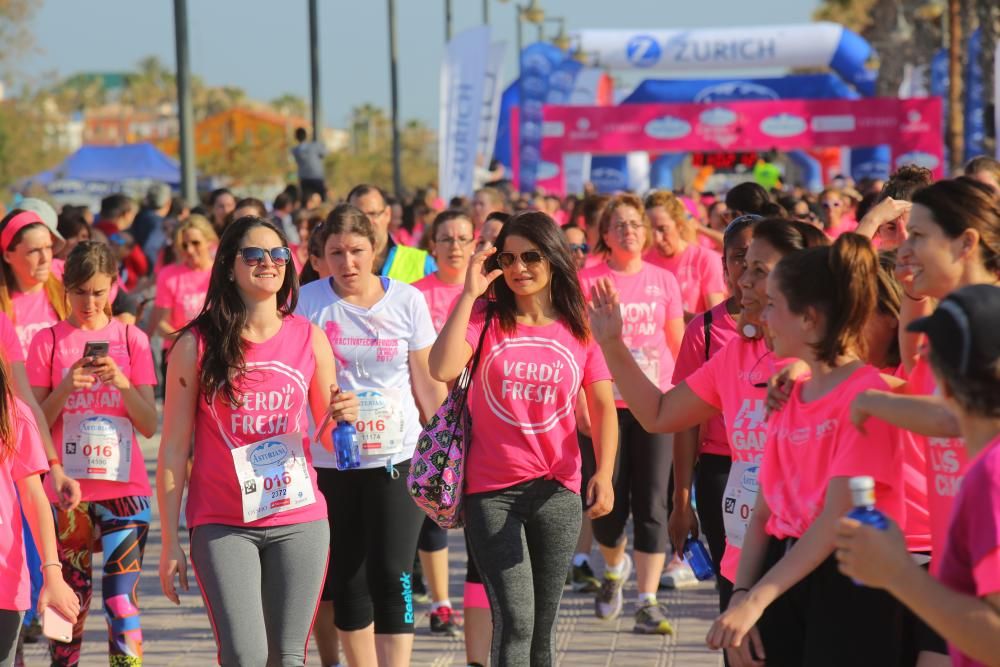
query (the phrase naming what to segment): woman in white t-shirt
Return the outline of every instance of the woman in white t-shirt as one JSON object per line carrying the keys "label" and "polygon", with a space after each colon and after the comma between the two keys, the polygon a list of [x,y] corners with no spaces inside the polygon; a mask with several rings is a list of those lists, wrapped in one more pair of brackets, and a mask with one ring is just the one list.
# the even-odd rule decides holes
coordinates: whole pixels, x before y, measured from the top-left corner
{"label": "woman in white t-shirt", "polygon": [[338,362],[338,387],[357,393],[362,405],[357,427],[362,449],[360,469],[339,471],[331,453],[313,448],[319,488],[327,498],[331,525],[331,559],[322,600],[333,600],[336,624],[349,664],[409,665],[413,641],[412,564],[423,515],[409,497],[405,476],[423,423],[430,418],[446,397],[446,387],[430,378],[427,359],[436,334],[423,295],[410,285],[373,274],[375,231],[367,216],[354,206],[340,205],[331,212],[325,223],[312,233],[321,235],[330,277],[304,286],[296,311],[325,330]]}

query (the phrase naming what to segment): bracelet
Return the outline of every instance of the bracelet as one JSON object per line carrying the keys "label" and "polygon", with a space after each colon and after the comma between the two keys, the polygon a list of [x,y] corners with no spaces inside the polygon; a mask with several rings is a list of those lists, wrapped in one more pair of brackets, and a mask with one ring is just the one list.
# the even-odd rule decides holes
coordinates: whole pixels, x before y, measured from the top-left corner
{"label": "bracelet", "polygon": [[735,594],[739,592],[745,592],[749,593],[751,589],[743,587],[738,587],[740,588],[734,588],[731,594]]}
{"label": "bracelet", "polygon": [[62,568],[62,563],[58,561],[49,561],[41,564],[40,569],[41,571],[48,567],[57,567]]}
{"label": "bracelet", "polygon": [[50,468],[55,465],[61,465],[61,461],[56,457],[52,457],[54,458],[49,458],[47,462],[50,467]]}
{"label": "bracelet", "polygon": [[924,301],[928,298],[926,296],[922,297],[916,297],[912,296],[909,294],[904,290],[903,291],[904,296],[910,300],[920,302],[920,301]]}

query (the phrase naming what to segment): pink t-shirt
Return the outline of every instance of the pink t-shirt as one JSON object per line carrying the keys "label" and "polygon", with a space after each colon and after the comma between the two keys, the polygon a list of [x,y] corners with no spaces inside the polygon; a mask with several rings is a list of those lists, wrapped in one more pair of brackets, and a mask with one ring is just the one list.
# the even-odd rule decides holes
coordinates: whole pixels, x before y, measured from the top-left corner
{"label": "pink t-shirt", "polygon": [[[92,341],[108,341],[109,355],[135,386],[151,386],[157,383],[148,337],[137,326],[127,326],[114,318],[103,329],[91,331],[79,329],[64,321],[39,332],[32,341],[26,364],[29,381],[32,386],[52,389],[62,382],[70,367],[82,357],[86,343]],[[91,414],[127,418],[128,414],[119,390],[110,385],[98,382],[89,389],[77,390],[70,394],[59,416],[51,428],[52,438],[62,461],[65,456],[63,433],[64,414]],[[79,479],[83,501],[95,501],[134,496],[150,496],[151,491],[144,460],[136,435],[133,430],[128,482],[94,479]],[[56,495],[48,482],[45,486],[51,500],[55,503]]]}
{"label": "pink t-shirt", "polygon": [[697,244],[689,243],[685,250],[670,257],[665,257],[655,248],[650,250],[645,257],[646,261],[669,271],[675,276],[679,284],[685,310],[690,313],[701,313],[708,309],[707,294],[720,293],[724,295],[728,292],[724,277],[721,254]]}
{"label": "pink t-shirt", "polygon": [[[972,460],[956,497],[949,527],[947,546],[940,561],[937,576],[947,586],[959,592],[981,598],[1000,593],[1000,436],[988,445]],[[982,663],[962,654],[956,646],[950,645],[952,664],[958,667],[986,667]]]}
{"label": "pink t-shirt", "polygon": [[872,476],[876,483],[876,505],[900,524],[905,516],[902,476],[902,448],[895,428],[880,420],[869,419],[862,434],[850,421],[850,407],[855,395],[867,389],[887,390],[888,386],[874,367],[866,366],[857,370],[833,390],[809,403],[802,400],[803,379],[797,381],[786,406],[769,418],[767,442],[759,476],[760,485],[771,512],[766,528],[768,534],[781,539],[788,537],[800,538],[823,510],[828,484],[833,477]]}
{"label": "pink t-shirt", "polygon": [[[708,351],[706,355],[705,313],[698,314],[687,326],[678,355],[672,379],[675,385],[683,381],[705,363],[707,359],[721,351],[727,343],[738,336],[736,325],[724,301],[711,309],[712,318],[709,326]],[[701,429],[701,440],[700,453],[730,457],[730,449],[724,420],[721,414],[706,422]]]}
{"label": "pink t-shirt", "polygon": [[[242,392],[244,406],[236,408],[218,396],[210,405],[203,394],[199,397],[195,419],[193,462],[189,487],[187,518],[190,528],[211,523],[236,526],[267,527],[301,523],[327,518],[325,498],[318,490],[309,445],[309,387],[317,366],[312,344],[312,324],[304,317],[293,315],[285,318],[279,332],[263,343],[246,342],[245,361],[248,372]],[[287,433],[300,433],[315,502],[246,523],[243,519],[242,488],[237,474],[231,450]]]}
{"label": "pink t-shirt", "polygon": [[[905,522],[902,527],[908,550],[917,553],[932,553],[932,545],[930,515],[928,505],[926,450],[923,437],[903,429],[897,429],[903,448],[903,477],[906,507]],[[882,371],[905,380],[906,374],[904,366],[900,364],[899,368]]]}
{"label": "pink t-shirt", "polygon": [[[766,397],[766,383],[779,367],[778,361],[762,339],[749,340],[737,335],[717,353],[685,379],[686,384],[699,398],[721,411],[733,461],[759,465],[764,451],[767,434]],[[735,581],[741,549],[728,541],[720,568],[722,575],[731,581]],[[759,468],[750,468],[748,473],[756,473]]]}
{"label": "pink t-shirt", "polygon": [[17,332],[13,324],[8,316],[0,311],[0,346],[3,352],[3,359],[8,363],[13,363],[24,362],[24,352]]}
{"label": "pink t-shirt", "polygon": [[441,281],[436,272],[428,275],[412,284],[416,288],[421,292],[427,302],[435,332],[440,332],[452,311],[454,304],[461,295],[465,283],[450,284]]}
{"label": "pink t-shirt", "polygon": [[14,314],[12,318],[18,338],[21,343],[23,355],[27,356],[31,342],[37,332],[43,329],[50,327],[59,321],[59,317],[49,301],[46,290],[42,289],[33,293],[13,292],[11,298],[13,304]]}
{"label": "pink t-shirt", "polygon": [[15,435],[16,449],[10,457],[0,461],[0,609],[15,611],[27,611],[30,606],[30,580],[23,542],[21,513],[15,483],[31,475],[47,472],[49,468],[36,423],[29,408],[15,396],[13,400],[12,424]]}
{"label": "pink t-shirt", "polygon": [[[938,557],[932,560],[932,571],[936,572],[936,563],[946,551],[948,528],[953,504],[967,466],[967,458],[964,440],[957,438],[937,438],[913,436],[926,445],[926,484],[932,547],[932,553]],[[905,391],[912,395],[938,395],[939,391],[931,367],[925,356],[921,355],[910,375]]]}
{"label": "pink t-shirt", "polygon": [[[579,493],[581,482],[581,457],[576,431],[575,407],[579,391],[585,386],[611,378],[600,349],[593,341],[583,344],[560,322],[542,326],[518,325],[512,335],[501,331],[498,321],[492,320],[486,336],[479,366],[470,387],[468,402],[472,416],[472,434],[468,460],[466,489],[468,493],[481,493],[507,488],[539,478],[554,479],[575,493]],[[484,325],[485,308],[481,304],[474,310],[465,339],[475,348]]]}
{"label": "pink t-shirt", "polygon": [[[172,264],[164,269],[156,278],[156,294],[154,305],[168,310],[167,320],[172,330],[177,331],[184,327],[200,313],[205,301],[211,275],[211,269],[201,270],[194,270],[183,264]],[[168,350],[172,345],[172,340],[163,339],[163,349]]]}
{"label": "pink t-shirt", "polygon": [[[663,391],[671,389],[674,366],[674,357],[667,344],[665,327],[669,321],[683,319],[683,308],[676,279],[667,271],[643,262],[641,270],[631,275],[614,271],[605,263],[578,273],[585,296],[589,301],[591,287],[600,279],[609,277],[619,293],[623,323],[622,338],[645,375]],[[615,390],[616,407],[628,407]]]}

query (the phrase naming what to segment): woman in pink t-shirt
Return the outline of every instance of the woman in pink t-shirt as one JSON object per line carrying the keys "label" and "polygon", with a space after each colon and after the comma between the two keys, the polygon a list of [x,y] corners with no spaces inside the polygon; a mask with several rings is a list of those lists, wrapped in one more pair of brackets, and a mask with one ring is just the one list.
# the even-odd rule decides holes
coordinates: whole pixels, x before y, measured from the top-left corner
{"label": "woman in pink t-shirt", "polygon": [[500,232],[496,245],[473,255],[462,294],[430,352],[430,371],[439,381],[452,382],[464,370],[486,327],[478,368],[474,372],[468,398],[473,420],[466,469],[466,528],[470,546],[489,593],[494,623],[492,663],[498,665],[553,664],[553,627],[581,521],[580,480],[581,464],[574,411],[581,388],[586,393],[593,429],[598,470],[585,491],[592,519],[608,513],[614,503],[612,481],[617,428],[610,379],[598,348],[591,340],[575,266],[557,226],[545,213],[526,212],[513,216]]}
{"label": "woman in pink t-shirt", "polygon": [[672,272],[679,283],[685,311],[692,315],[703,312],[723,301],[727,295],[720,254],[696,243],[690,243],[683,238],[682,228],[690,223],[690,217],[682,202],[670,192],[658,191],[647,196],[645,204],[654,236],[653,248],[646,254],[646,261]]}
{"label": "woman in pink t-shirt", "polygon": [[66,316],[65,298],[62,283],[52,272],[53,248],[62,242],[61,237],[47,227],[35,212],[13,209],[0,222],[0,241],[2,272],[0,283],[0,308],[14,323],[22,348],[22,354],[27,354],[28,348],[35,333],[57,322]]}
{"label": "woman in pink t-shirt", "polygon": [[896,524],[880,532],[847,518],[840,520],[836,545],[841,571],[866,585],[885,589],[900,600],[951,643],[951,664],[961,667],[995,665],[1000,652],[1000,527],[1000,363],[1000,350],[995,333],[1000,327],[1000,287],[980,284],[961,288],[947,297],[932,315],[910,324],[910,330],[928,335],[933,350],[929,360],[948,403],[957,412],[970,462],[954,503],[945,550],[938,563],[936,581],[911,560],[904,538]]}
{"label": "woman in pink t-shirt", "polygon": [[[28,375],[35,396],[45,414],[64,469],[81,483],[82,502],[71,510],[56,508],[56,523],[65,578],[81,598],[84,610],[89,609],[92,590],[91,562],[95,529],[100,534],[105,556],[102,591],[109,626],[108,643],[110,659],[142,660],[142,639],[135,591],[140,571],[150,519],[150,486],[135,431],[149,437],[155,433],[157,419],[153,390],[156,381],[147,337],[135,327],[127,326],[109,316],[108,296],[117,273],[117,263],[108,245],[97,242],[81,242],[68,256],[64,278],[69,312],[67,319],[35,334],[27,359]],[[78,663],[86,614],[82,613],[74,628],[72,642],[51,645],[53,664],[70,665]],[[49,489],[50,501],[58,500],[53,489]]]}
{"label": "woman in pink t-shirt", "polygon": [[[594,534],[605,560],[604,583],[596,595],[595,612],[599,619],[615,619],[621,614],[624,606],[623,587],[631,574],[633,559],[627,553],[626,525],[631,513],[634,525],[634,559],[638,595],[634,630],[644,634],[667,634],[672,632],[665,606],[657,602],[656,595],[668,545],[667,518],[668,481],[672,455],[669,435],[650,433],[644,430],[616,390],[615,394],[619,429],[619,452],[613,477],[616,502],[611,514],[593,521]],[[596,249],[607,257],[603,264],[580,272],[580,284],[586,295],[598,280],[609,279],[618,291],[624,323],[623,340],[646,375],[662,391],[670,388],[675,356],[680,346],[684,329],[681,293],[676,280],[670,272],[643,261],[643,253],[652,243],[652,233],[641,200],[633,194],[614,196],[605,208],[600,224],[601,235]]]}
{"label": "woman in pink t-shirt", "polygon": [[931,372],[927,357],[929,350],[924,346],[915,358],[910,352],[915,348],[913,335],[904,331],[906,322],[928,312],[932,299],[942,299],[957,288],[977,284],[1000,284],[1000,215],[995,196],[989,188],[967,178],[938,181],[913,195],[913,206],[907,226],[907,237],[897,254],[899,270],[904,272],[903,283],[905,294],[901,316],[901,342],[903,364],[908,372],[906,385],[892,394],[874,390],[863,393],[856,400],[854,407],[858,423],[872,415],[919,434],[926,445],[928,507],[930,512],[932,555],[939,559],[944,550],[951,509],[967,463],[963,443],[955,431],[954,420],[940,418],[940,403],[938,382]]}
{"label": "woman in pink t-shirt", "polygon": [[[187,568],[178,533],[178,521],[189,456],[193,452],[187,511],[192,561],[216,636],[221,665],[287,660],[301,665],[326,569],[329,541],[326,504],[317,487],[309,446],[307,411],[321,424],[328,409],[336,421],[357,419],[357,398],[336,390],[334,357],[324,333],[303,318],[291,314],[298,298],[297,280],[291,269],[291,252],[282,233],[270,222],[250,215],[235,220],[222,235],[204,308],[177,338],[169,367],[157,482],[164,542],[160,562],[160,582],[167,599],[179,604],[174,577],[187,590]],[[320,435],[326,449],[332,449],[328,430]]]}
{"label": "woman in pink t-shirt", "polygon": [[473,252],[475,237],[471,220],[464,211],[451,209],[439,213],[429,229],[430,241],[430,252],[437,264],[438,270],[412,284],[421,291],[427,301],[435,331],[440,331],[451,313],[452,307],[462,292],[469,262]]}
{"label": "woman in pink t-shirt", "polygon": [[62,578],[52,514],[39,476],[47,470],[46,457],[34,418],[25,404],[14,396],[6,366],[0,362],[0,664],[12,665],[24,613],[31,606],[29,571],[23,543],[22,510],[41,555],[41,574],[44,578],[37,605],[40,614],[50,606],[72,622],[76,620],[81,602]]}
{"label": "woman in pink t-shirt", "polygon": [[163,352],[161,371],[165,377],[167,355],[179,331],[191,321],[201,310],[207,293],[213,258],[219,239],[208,219],[199,215],[192,215],[179,225],[174,235],[174,248],[178,255],[179,261],[164,268],[156,277],[156,293],[153,311],[145,330],[150,335],[159,334],[163,342]]}
{"label": "woman in pink t-shirt", "polygon": [[768,277],[765,324],[777,356],[805,361],[811,371],[806,379],[796,381],[787,405],[769,417],[767,442],[759,476],[760,493],[747,531],[730,608],[714,622],[706,640],[711,648],[734,648],[748,643],[757,655],[775,665],[900,665],[904,648],[900,631],[902,607],[887,593],[857,586],[838,572],[832,548],[836,523],[852,506],[848,478],[861,475],[874,477],[876,502],[883,513],[901,520],[904,513],[902,446],[893,429],[884,422],[871,420],[862,434],[850,422],[849,400],[864,389],[889,387],[876,368],[864,364],[864,330],[876,307],[877,257],[868,239],[854,234],[843,234],[832,246],[810,249],[784,257]]}

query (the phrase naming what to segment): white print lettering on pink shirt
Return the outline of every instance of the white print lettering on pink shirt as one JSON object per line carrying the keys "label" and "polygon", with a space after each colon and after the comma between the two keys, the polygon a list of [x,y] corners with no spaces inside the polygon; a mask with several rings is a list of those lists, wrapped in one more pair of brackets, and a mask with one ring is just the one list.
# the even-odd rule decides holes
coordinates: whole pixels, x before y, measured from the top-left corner
{"label": "white print lettering on pink shirt", "polygon": [[962,465],[960,455],[955,446],[956,441],[961,447],[961,441],[944,438],[928,438],[928,451],[933,477],[932,483],[937,495],[948,497],[956,496],[960,488],[963,477],[961,473]]}
{"label": "white print lettering on pink shirt", "polygon": [[83,411],[101,409],[117,409],[122,406],[121,395],[119,391],[97,391],[92,389],[90,390],[78,390],[69,395],[66,401],[65,408],[68,411]]}
{"label": "white print lettering on pink shirt", "polygon": [[657,303],[653,302],[645,303],[632,302],[619,304],[623,320],[623,337],[638,336],[650,336],[656,334],[656,327],[655,318]]}
{"label": "white print lettering on pink shirt", "polygon": [[286,383],[284,387],[276,390],[249,392],[242,395],[242,410],[230,415],[230,430],[233,435],[273,435],[287,432],[289,424],[289,412],[296,402],[295,389],[292,384]]}
{"label": "white print lettering on pink shirt", "polygon": [[766,412],[763,399],[744,398],[731,427],[730,442],[734,456],[739,461],[759,463],[764,449],[766,438]]}
{"label": "white print lettering on pink shirt", "polygon": [[[551,364],[503,360],[503,371],[505,378],[502,382],[501,393],[501,398],[505,399],[520,400],[552,405],[556,403],[557,394],[556,387],[562,380],[563,363],[558,361]],[[506,379],[512,377],[516,380]]]}

